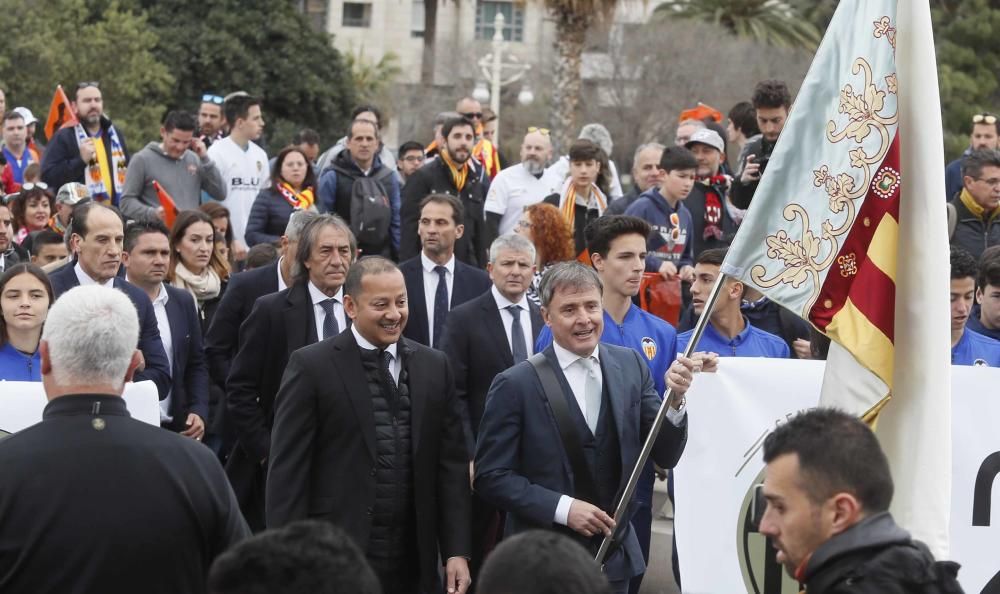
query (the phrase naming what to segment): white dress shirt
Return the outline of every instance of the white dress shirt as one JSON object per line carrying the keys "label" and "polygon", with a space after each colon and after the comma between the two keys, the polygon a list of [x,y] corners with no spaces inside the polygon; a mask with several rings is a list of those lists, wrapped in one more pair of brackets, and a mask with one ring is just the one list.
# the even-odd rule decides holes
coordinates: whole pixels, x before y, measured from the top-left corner
{"label": "white dress shirt", "polygon": [[114,276],[103,283],[99,283],[88,275],[81,267],[81,266],[78,260],[74,267],[74,271],[81,286],[99,285],[109,288],[114,288]]}
{"label": "white dress shirt", "polygon": [[[171,376],[173,376],[173,365],[172,336],[167,312],[165,306],[169,299],[169,294],[161,282],[159,293],[152,303],[162,344],[168,361],[168,367],[171,371]],[[168,392],[167,396],[159,402],[161,411],[160,412],[161,422],[170,422],[174,419],[169,415],[172,392],[172,386]]]}
{"label": "white dress shirt", "polygon": [[506,308],[512,305],[519,305],[522,309],[519,315],[522,329],[526,346],[526,353],[530,356],[534,353],[533,344],[533,331],[528,300],[522,294],[521,301],[514,303],[507,299],[493,284],[491,291],[500,311],[500,315],[505,331],[508,343],[513,353],[513,340],[512,335],[513,315],[511,311]]}
{"label": "white dress shirt", "polygon": [[[428,345],[434,345],[434,303],[440,277],[435,270],[437,264],[421,252],[421,259],[423,271],[423,282],[428,325]],[[445,277],[447,286],[448,304],[449,312],[453,293],[455,261],[454,254],[444,266],[447,270]]]}
{"label": "white dress shirt", "polygon": [[[317,341],[323,340],[323,327],[326,316],[325,311],[321,303],[331,298],[317,288],[310,280],[308,287],[314,310],[314,316],[317,332]],[[345,313],[343,305],[343,288],[341,287],[333,297],[336,301],[333,307],[334,318],[337,320],[338,328],[341,332],[346,328]]]}
{"label": "white dress shirt", "polygon": [[[384,350],[391,354],[392,358],[389,369],[394,381],[398,384],[401,367],[400,361],[397,355],[397,344],[393,343]],[[378,348],[363,337],[358,331],[356,326],[352,324],[351,330],[359,347],[364,350],[378,350]]]}

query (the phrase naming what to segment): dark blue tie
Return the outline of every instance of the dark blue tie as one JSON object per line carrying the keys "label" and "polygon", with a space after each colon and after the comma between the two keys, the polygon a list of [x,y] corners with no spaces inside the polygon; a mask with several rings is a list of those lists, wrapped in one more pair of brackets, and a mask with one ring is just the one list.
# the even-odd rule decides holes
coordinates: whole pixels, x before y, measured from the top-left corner
{"label": "dark blue tie", "polygon": [[339,334],[339,325],[334,314],[334,304],[338,302],[335,298],[330,298],[319,303],[325,314],[322,328],[323,330],[323,336],[320,338],[324,340],[338,334]]}
{"label": "dark blue tie", "polygon": [[518,363],[527,359],[527,349],[520,314],[523,308],[518,305],[511,305],[506,308],[512,316],[511,339],[511,347],[514,364]]}
{"label": "dark blue tie", "polygon": [[441,339],[449,307],[449,303],[446,279],[447,268],[439,265],[434,268],[439,277],[434,302],[434,315],[433,330],[432,347],[437,348]]}

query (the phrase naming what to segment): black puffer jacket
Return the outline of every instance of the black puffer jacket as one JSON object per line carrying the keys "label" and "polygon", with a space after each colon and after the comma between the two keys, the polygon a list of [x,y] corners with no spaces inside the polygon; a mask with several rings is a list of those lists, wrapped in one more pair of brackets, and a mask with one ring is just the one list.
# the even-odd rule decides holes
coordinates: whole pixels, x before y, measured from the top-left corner
{"label": "black puffer jacket", "polygon": [[950,594],[963,592],[957,581],[958,564],[951,562],[936,562],[925,545],[912,539],[908,532],[899,527],[888,512],[882,512],[868,518],[822,544],[813,554],[807,564],[802,578],[808,594],[920,594],[941,593]]}

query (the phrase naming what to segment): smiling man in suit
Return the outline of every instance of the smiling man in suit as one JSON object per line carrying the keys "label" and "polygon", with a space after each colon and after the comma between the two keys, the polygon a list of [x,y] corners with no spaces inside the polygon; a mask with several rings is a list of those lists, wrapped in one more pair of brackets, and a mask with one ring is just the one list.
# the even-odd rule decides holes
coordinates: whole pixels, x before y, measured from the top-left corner
{"label": "smiling man in suit", "polygon": [[290,355],[295,350],[336,335],[349,325],[343,307],[343,285],[356,253],[356,242],[347,224],[336,215],[319,215],[303,229],[296,255],[294,282],[289,289],[258,299],[251,314],[240,328],[240,347],[233,361],[227,384],[227,410],[236,432],[237,443],[227,463],[227,471],[248,522],[255,531],[263,528],[264,482],[271,441],[274,402]]}
{"label": "smiling man in suit", "polygon": [[[497,238],[490,247],[488,271],[493,284],[489,291],[453,309],[449,315],[440,347],[448,356],[454,370],[456,391],[467,445],[471,456],[475,449],[475,441],[490,385],[497,374],[524,360],[533,353],[533,344],[544,324],[538,306],[526,298],[526,292],[533,278],[535,267],[535,247],[523,236],[511,233]],[[496,508],[474,494],[472,524],[473,541],[472,566],[474,575],[499,537],[497,526],[499,518]]]}
{"label": "smiling man in suit", "polygon": [[[626,593],[630,579],[644,571],[643,557],[631,520],[637,506],[634,500],[617,523],[611,516],[662,403],[648,367],[636,351],[599,342],[603,327],[602,282],[594,270],[577,263],[556,264],[545,276],[540,289],[543,319],[550,328],[555,342],[541,353],[499,374],[491,386],[479,431],[475,463],[475,492],[506,512],[506,535],[534,528],[553,528],[564,531],[595,552],[604,536],[614,534],[619,545],[606,558],[605,573],[615,593]],[[667,373],[667,386],[675,391],[651,453],[654,462],[668,469],[676,464],[686,444],[687,422],[683,397],[698,363],[680,356]]]}
{"label": "smiling man in suit", "polygon": [[464,233],[464,207],[460,200],[448,194],[430,194],[421,201],[418,228],[422,249],[421,254],[402,263],[399,267],[404,277],[410,302],[411,318],[404,331],[406,338],[438,349],[444,333],[445,322],[451,309],[481,295],[490,288],[490,280],[485,272],[455,259],[455,243]]}
{"label": "smiling man in suit", "polygon": [[324,519],[344,529],[365,553],[386,593],[408,594],[441,592],[438,559],[445,560],[447,592],[463,594],[471,583],[468,570],[470,502],[468,456],[457,411],[452,371],[445,354],[402,337],[408,316],[407,290],[401,273],[391,261],[376,255],[359,260],[350,271],[344,286],[346,310],[354,322],[349,331],[291,354],[277,399],[267,486],[267,525],[272,529],[304,518]]}

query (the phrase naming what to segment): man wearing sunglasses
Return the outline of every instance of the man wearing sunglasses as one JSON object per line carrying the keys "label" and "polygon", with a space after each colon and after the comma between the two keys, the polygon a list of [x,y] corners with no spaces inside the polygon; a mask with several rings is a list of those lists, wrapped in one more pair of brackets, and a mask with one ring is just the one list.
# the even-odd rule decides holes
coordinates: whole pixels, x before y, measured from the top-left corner
{"label": "man wearing sunglasses", "polygon": [[962,156],[947,164],[945,172],[946,200],[950,201],[962,190],[963,186],[962,162],[965,157],[976,150],[994,150],[1000,148],[1000,124],[996,115],[985,112],[973,115],[969,147],[965,150]]}
{"label": "man wearing sunglasses", "polygon": [[53,136],[42,159],[41,179],[51,187],[56,188],[70,182],[78,182],[86,185],[94,200],[101,203],[118,206],[123,190],[129,153],[124,137],[104,114],[102,93],[97,82],[80,82],[77,87],[71,107],[78,120],[76,125],[61,129]]}
{"label": "man wearing sunglasses", "polygon": [[198,114],[198,130],[200,133],[199,137],[207,148],[214,142],[223,137],[223,129],[225,122],[223,111],[224,98],[218,95],[207,93],[202,96]]}

